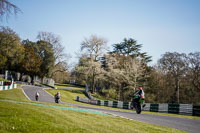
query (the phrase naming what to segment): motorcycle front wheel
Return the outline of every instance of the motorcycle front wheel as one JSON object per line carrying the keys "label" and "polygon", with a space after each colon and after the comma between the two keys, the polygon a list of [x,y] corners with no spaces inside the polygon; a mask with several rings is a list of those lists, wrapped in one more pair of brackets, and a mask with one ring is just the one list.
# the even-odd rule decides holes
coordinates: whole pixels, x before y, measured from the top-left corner
{"label": "motorcycle front wheel", "polygon": [[55,103],[59,103],[60,102],[59,99],[55,99]]}

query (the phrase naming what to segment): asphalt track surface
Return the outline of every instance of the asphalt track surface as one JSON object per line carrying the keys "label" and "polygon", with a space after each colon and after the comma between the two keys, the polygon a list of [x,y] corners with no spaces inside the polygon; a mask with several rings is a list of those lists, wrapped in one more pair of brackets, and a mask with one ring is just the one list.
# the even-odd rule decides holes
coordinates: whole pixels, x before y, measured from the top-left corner
{"label": "asphalt track surface", "polygon": [[[199,133],[200,131],[200,120],[194,119],[181,118],[177,117],[167,116],[160,115],[146,114],[139,114],[139,115],[134,112],[129,112],[114,110],[102,108],[85,106],[76,104],[66,103],[61,101],[60,103],[63,104],[72,105],[80,108],[94,110],[104,112],[110,114],[111,114],[129,119],[153,124],[170,127],[170,128],[174,128],[186,131],[192,133]],[[43,89],[42,87],[30,86],[22,86],[24,93],[28,99],[35,101],[35,93],[38,92],[40,93],[39,101],[43,102],[47,102],[54,103],[54,97]],[[63,88],[66,89],[68,88]]]}

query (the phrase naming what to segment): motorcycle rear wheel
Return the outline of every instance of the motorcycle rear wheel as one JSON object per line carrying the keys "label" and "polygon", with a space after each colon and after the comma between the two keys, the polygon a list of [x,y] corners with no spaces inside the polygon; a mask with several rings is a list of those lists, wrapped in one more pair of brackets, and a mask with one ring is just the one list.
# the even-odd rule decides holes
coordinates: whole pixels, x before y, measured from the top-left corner
{"label": "motorcycle rear wheel", "polygon": [[136,113],[139,114],[141,113],[141,106],[142,105],[138,104],[135,109],[136,109]]}

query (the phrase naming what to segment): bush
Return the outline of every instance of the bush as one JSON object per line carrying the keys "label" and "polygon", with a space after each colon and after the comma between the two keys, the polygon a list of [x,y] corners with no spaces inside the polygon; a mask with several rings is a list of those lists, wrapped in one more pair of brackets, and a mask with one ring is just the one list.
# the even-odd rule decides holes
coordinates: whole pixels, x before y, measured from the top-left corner
{"label": "bush", "polygon": [[8,82],[10,81],[2,78],[0,78],[0,81],[4,81]]}
{"label": "bush", "polygon": [[112,99],[116,100],[117,98],[117,94],[116,90],[111,88],[112,89],[103,89],[102,92],[104,96],[108,99]]}

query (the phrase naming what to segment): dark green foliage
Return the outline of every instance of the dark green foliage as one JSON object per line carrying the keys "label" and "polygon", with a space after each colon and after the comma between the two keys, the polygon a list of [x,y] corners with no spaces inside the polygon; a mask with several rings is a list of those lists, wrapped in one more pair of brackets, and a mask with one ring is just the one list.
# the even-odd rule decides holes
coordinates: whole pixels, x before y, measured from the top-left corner
{"label": "dark green foliage", "polygon": [[42,77],[46,76],[48,77],[54,66],[55,59],[52,45],[50,43],[43,41],[38,41],[37,43],[36,52],[40,57],[42,61],[42,63],[40,69],[41,71],[40,76]]}
{"label": "dark green foliage", "polygon": [[106,80],[104,80],[104,83],[102,88],[108,88],[106,89],[115,88],[118,96],[118,100],[129,100],[131,99],[131,95],[133,94],[135,89],[139,86],[145,86],[146,88],[146,81],[147,83],[149,73],[151,68],[149,67],[148,67],[147,63],[151,61],[151,56],[148,56],[146,52],[141,52],[142,44],[137,44],[137,41],[133,39],[132,38],[128,39],[125,38],[122,43],[114,44],[113,47],[113,51],[111,52],[107,55],[101,58],[101,60],[102,66],[107,73],[105,75]]}
{"label": "dark green foliage", "polygon": [[0,58],[1,62],[0,64],[0,68],[6,70],[6,69],[11,70],[16,70],[17,72],[18,66],[20,64],[24,57],[24,50],[20,42],[20,39],[18,35],[11,29],[7,27],[1,27],[0,30]]}
{"label": "dark green foliage", "polygon": [[129,39],[124,38],[126,39],[122,40],[124,41],[118,44],[114,44],[113,47],[114,48],[113,52],[110,53],[119,53],[120,55],[127,56],[131,56],[133,58],[140,58],[146,63],[150,62],[151,60],[151,56],[148,56],[146,52],[141,52],[142,44],[137,44],[137,41],[131,38]]}
{"label": "dark green foliage", "polygon": [[26,74],[30,75],[32,77],[38,75],[39,75],[40,71],[40,66],[41,68],[42,61],[38,54],[34,51],[34,49],[33,45],[36,45],[36,43],[28,41],[24,41],[23,43],[25,50],[25,56],[23,61],[21,65],[22,67],[22,72],[24,72]]}
{"label": "dark green foliage", "polygon": [[[52,45],[44,41],[32,42],[28,40],[25,40],[22,42],[27,52],[26,51],[26,56],[24,61],[23,64],[25,72],[30,75],[33,76],[37,76],[35,75],[42,77],[46,76],[48,77],[54,65],[55,57],[54,59],[54,54],[52,49]],[[29,67],[33,68],[31,69],[27,68]]]}

